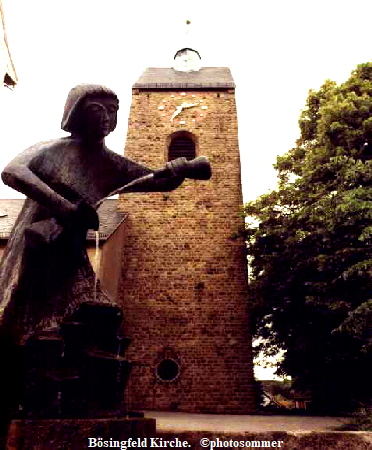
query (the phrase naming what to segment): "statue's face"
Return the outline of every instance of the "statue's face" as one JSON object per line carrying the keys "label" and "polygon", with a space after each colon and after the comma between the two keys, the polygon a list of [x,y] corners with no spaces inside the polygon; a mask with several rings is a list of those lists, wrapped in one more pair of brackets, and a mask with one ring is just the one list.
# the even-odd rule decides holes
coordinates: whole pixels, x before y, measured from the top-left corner
{"label": "statue's face", "polygon": [[89,96],[83,100],[79,107],[80,111],[79,124],[79,130],[83,135],[85,137],[94,140],[100,140],[102,139],[115,129],[117,122],[118,103],[116,99],[105,96],[100,96]]}

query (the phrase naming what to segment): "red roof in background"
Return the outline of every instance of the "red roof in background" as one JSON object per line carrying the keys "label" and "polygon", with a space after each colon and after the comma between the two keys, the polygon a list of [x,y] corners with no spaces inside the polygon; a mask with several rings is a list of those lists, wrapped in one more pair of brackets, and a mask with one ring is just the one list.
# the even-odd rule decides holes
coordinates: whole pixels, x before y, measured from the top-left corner
{"label": "red roof in background", "polygon": [[[126,213],[117,210],[117,207],[119,200],[115,199],[109,199],[104,201],[97,211],[99,216],[100,221],[99,236],[100,240],[106,240],[113,233],[126,217]],[[8,239],[12,229],[25,200],[23,199],[0,199],[0,239]],[[95,232],[89,229],[87,236],[87,240],[95,240]]]}

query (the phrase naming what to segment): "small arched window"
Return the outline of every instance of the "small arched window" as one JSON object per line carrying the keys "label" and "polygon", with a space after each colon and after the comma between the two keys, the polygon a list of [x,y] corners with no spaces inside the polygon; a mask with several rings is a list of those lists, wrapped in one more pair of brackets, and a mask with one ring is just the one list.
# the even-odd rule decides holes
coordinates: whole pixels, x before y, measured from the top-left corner
{"label": "small arched window", "polygon": [[186,134],[178,134],[174,136],[171,140],[169,147],[168,154],[168,161],[170,161],[180,157],[184,157],[188,160],[195,159],[196,155],[195,143],[193,139],[185,133]]}

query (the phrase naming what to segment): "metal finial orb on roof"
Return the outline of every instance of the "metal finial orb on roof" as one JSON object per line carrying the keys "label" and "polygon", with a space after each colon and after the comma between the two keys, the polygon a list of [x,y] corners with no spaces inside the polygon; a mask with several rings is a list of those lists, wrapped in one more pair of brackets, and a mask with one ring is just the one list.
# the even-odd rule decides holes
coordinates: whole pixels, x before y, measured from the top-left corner
{"label": "metal finial orb on roof", "polygon": [[193,52],[198,56],[199,60],[201,59],[200,53],[196,50],[192,48],[188,47],[184,47],[184,48],[179,49],[174,56],[174,60],[175,59],[179,56],[186,51]]}
{"label": "metal finial orb on roof", "polygon": [[183,48],[178,50],[174,58],[175,62],[174,63],[174,69],[178,71],[186,72],[199,71],[201,66],[200,61],[201,59],[199,53],[195,50],[191,48]]}
{"label": "metal finial orb on roof", "polygon": [[174,57],[174,70],[181,72],[192,72],[199,71],[201,67],[201,58],[199,53],[193,48],[192,41],[192,36],[190,36],[190,28],[191,21],[186,19],[186,28],[184,36],[181,42],[183,44],[176,53]]}

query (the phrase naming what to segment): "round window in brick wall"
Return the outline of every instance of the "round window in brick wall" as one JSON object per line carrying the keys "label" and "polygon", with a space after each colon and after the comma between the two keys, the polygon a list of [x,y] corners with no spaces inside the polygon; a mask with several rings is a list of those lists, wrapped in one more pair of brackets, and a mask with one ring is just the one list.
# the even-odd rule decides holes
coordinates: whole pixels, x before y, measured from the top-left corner
{"label": "round window in brick wall", "polygon": [[179,365],[175,360],[168,358],[166,358],[161,361],[157,366],[156,371],[157,376],[163,381],[171,381],[175,380],[178,376],[180,371]]}

